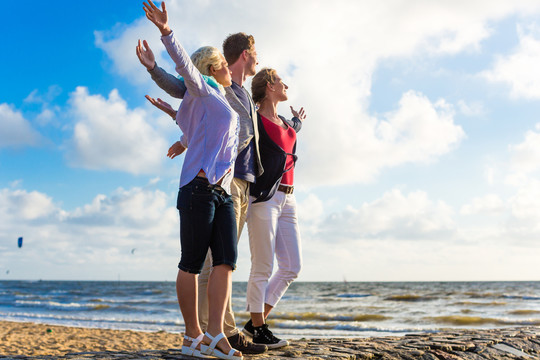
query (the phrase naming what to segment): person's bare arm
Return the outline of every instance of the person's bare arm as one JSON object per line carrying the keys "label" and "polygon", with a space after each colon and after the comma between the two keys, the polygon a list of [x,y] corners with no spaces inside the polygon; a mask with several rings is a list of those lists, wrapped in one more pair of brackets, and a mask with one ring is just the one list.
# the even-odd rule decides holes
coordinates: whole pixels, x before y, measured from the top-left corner
{"label": "person's bare arm", "polygon": [[173,159],[177,156],[183,153],[186,149],[182,144],[180,141],[177,141],[169,148],[167,156],[168,157],[171,159]]}
{"label": "person's bare arm", "polygon": [[146,99],[153,105],[167,114],[172,117],[173,120],[176,120],[177,111],[173,109],[171,105],[159,98],[155,99],[149,96],[150,95],[145,95]]}

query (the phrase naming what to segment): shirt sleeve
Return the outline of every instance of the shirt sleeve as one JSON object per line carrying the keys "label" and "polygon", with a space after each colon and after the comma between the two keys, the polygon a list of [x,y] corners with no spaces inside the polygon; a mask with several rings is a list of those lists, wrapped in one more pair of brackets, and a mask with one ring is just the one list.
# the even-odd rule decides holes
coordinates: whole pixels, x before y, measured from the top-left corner
{"label": "shirt sleeve", "polygon": [[172,97],[177,98],[183,99],[184,95],[186,91],[186,87],[183,81],[170,74],[156,64],[154,68],[148,71],[150,74],[153,81],[163,90]]}
{"label": "shirt sleeve", "polygon": [[186,136],[183,133],[180,138],[180,140],[179,140],[183,147],[187,149],[188,148],[188,144]]}
{"label": "shirt sleeve", "polygon": [[302,122],[299,118],[295,117],[294,117],[290,120],[282,116],[279,116],[282,120],[295,130],[296,134],[297,133],[301,130],[302,126]]}
{"label": "shirt sleeve", "polygon": [[161,39],[166,48],[167,51],[176,65],[176,71],[184,78],[184,82],[187,89],[192,96],[197,96],[201,97],[210,95],[211,91],[211,87],[206,82],[197,68],[196,68],[185,50],[174,36],[173,31],[168,35],[162,36]]}

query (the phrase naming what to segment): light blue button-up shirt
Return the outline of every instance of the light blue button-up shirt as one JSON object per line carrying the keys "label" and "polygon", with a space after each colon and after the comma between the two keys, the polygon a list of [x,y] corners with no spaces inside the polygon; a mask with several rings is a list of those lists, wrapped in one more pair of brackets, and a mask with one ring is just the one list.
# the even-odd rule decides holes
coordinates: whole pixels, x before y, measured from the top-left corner
{"label": "light blue button-up shirt", "polygon": [[186,185],[196,177],[200,170],[204,171],[210,183],[215,184],[222,178],[221,186],[230,195],[230,185],[234,175],[234,164],[237,154],[239,125],[238,120],[238,115],[231,107],[223,94],[217,89],[208,85],[181,45],[172,33],[161,38],[169,54],[175,63],[177,72],[183,77],[187,90],[176,116],[176,121],[184,135],[184,140],[188,146],[180,178],[180,187]]}

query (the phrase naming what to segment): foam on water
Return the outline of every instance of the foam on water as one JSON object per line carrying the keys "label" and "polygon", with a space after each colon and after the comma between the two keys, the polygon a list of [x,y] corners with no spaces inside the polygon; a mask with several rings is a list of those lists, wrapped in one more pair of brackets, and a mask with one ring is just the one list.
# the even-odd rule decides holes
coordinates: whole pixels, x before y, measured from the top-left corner
{"label": "foam on water", "polygon": [[[351,283],[338,282],[302,283],[294,282],[269,317],[268,322],[280,336],[377,336],[401,334],[409,332],[430,331],[435,332],[443,328],[454,327],[494,327],[524,325],[540,325],[540,282],[473,282]],[[150,331],[162,330],[176,332],[183,330],[183,322],[177,303],[174,282],[51,282],[0,281],[0,319],[15,321],[28,321],[67,325]],[[233,306],[239,327],[249,319],[249,313],[245,312],[246,300],[246,282],[233,283]]]}

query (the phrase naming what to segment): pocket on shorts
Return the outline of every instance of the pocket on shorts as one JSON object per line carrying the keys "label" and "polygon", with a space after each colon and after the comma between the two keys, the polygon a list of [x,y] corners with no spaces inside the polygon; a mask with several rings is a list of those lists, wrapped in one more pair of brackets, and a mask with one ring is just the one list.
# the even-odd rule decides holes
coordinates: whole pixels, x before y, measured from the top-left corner
{"label": "pocket on shorts", "polygon": [[180,210],[187,210],[191,209],[191,203],[192,191],[191,187],[181,187],[178,193],[177,202],[177,209]]}

